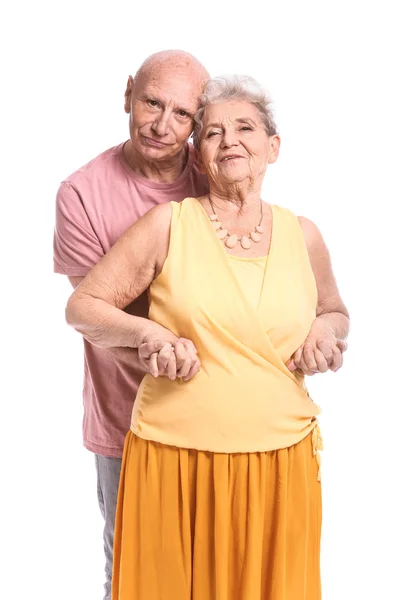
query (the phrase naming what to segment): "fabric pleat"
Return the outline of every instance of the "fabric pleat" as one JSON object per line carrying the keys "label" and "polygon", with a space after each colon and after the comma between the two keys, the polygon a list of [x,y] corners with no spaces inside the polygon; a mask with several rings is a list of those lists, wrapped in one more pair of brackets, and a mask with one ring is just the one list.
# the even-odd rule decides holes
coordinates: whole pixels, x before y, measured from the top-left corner
{"label": "fabric pleat", "polygon": [[290,448],[260,453],[223,454],[176,448],[141,439],[129,431],[125,445],[117,511],[114,547],[113,600],[320,600],[321,485],[318,481],[318,468],[312,433]]}

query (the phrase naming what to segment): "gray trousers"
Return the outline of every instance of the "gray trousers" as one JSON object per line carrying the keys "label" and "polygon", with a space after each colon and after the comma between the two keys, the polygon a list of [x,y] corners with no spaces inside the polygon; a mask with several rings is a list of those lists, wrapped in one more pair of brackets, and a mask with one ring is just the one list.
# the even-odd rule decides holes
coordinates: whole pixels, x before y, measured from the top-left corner
{"label": "gray trousers", "polygon": [[105,558],[105,582],[104,587],[105,591],[104,600],[111,600],[111,592],[113,553],[114,530],[118,489],[122,459],[106,457],[101,455],[95,454],[95,460],[97,475],[97,492],[100,509],[105,522],[103,535]]}

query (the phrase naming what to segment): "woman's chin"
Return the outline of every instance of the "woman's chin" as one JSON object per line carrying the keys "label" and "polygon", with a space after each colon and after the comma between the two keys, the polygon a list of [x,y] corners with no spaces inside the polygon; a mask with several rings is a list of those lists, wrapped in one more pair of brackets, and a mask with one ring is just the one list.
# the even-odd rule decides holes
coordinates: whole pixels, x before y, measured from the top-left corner
{"label": "woman's chin", "polygon": [[250,180],[249,179],[246,173],[244,174],[233,173],[229,173],[227,174],[223,174],[222,179],[222,181],[224,185],[237,184],[242,184],[243,182],[247,182]]}

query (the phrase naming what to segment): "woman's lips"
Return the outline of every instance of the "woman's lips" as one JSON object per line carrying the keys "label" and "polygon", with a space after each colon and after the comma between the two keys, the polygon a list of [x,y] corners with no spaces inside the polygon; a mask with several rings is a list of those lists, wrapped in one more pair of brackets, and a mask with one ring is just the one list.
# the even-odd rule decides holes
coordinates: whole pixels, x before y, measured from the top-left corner
{"label": "woman's lips", "polygon": [[242,156],[238,155],[229,155],[223,158],[222,158],[220,162],[228,162],[237,159],[243,158]]}

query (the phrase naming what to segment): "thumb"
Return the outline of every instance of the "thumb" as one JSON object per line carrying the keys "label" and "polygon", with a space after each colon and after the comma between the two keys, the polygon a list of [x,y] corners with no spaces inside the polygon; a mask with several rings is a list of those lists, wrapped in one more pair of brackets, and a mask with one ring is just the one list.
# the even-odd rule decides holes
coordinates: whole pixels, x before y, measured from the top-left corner
{"label": "thumb", "polygon": [[339,349],[341,352],[342,353],[346,351],[348,347],[348,345],[346,341],[344,340],[338,339],[336,344]]}
{"label": "thumb", "polygon": [[161,341],[154,341],[152,342],[147,342],[140,345],[138,349],[138,353],[140,358],[148,359],[153,353],[159,351],[163,344]]}
{"label": "thumb", "polygon": [[290,360],[288,364],[287,363],[287,368],[292,372],[296,370],[297,367],[296,366],[293,360]]}

